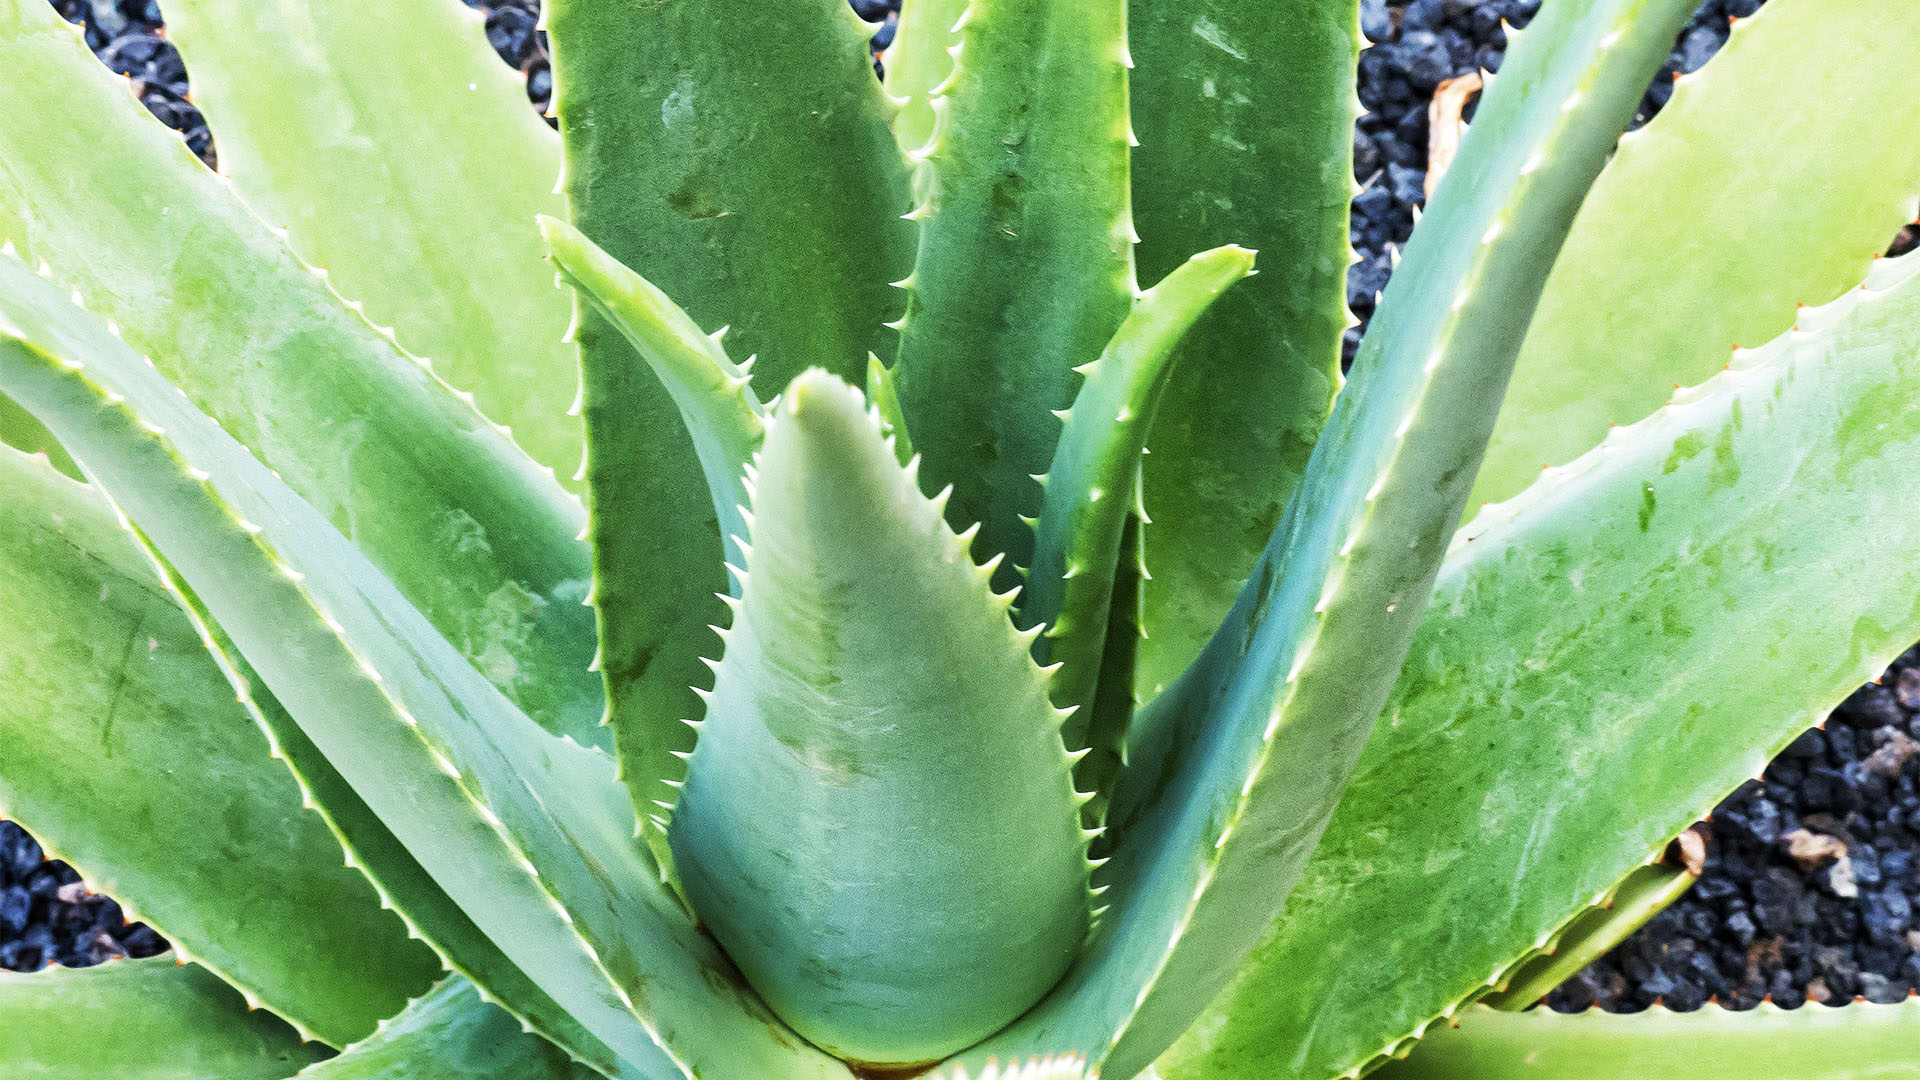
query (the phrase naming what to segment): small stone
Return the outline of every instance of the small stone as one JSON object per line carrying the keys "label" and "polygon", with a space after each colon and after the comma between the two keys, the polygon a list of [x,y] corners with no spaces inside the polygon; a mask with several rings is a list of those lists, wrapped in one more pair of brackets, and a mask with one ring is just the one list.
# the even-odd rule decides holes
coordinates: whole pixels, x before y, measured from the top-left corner
{"label": "small stone", "polygon": [[1361,30],[1368,40],[1376,44],[1389,42],[1394,28],[1388,12],[1385,0],[1362,0],[1360,8]]}
{"label": "small stone", "polygon": [[1787,854],[1807,870],[1814,870],[1848,854],[1848,849],[1845,843],[1834,837],[1800,828],[1785,834],[1780,838],[1787,848]]}
{"label": "small stone", "polygon": [[1726,30],[1723,25],[1717,30],[1710,24],[1688,32],[1682,40],[1675,53],[1680,70],[1690,73],[1699,70],[1720,48],[1726,40]]}
{"label": "small stone", "polygon": [[1920,711],[1920,667],[1909,667],[1901,669],[1895,682],[1894,693],[1896,699],[1902,707],[1909,710]]}
{"label": "small stone", "polygon": [[15,935],[23,931],[28,924],[32,905],[32,898],[25,888],[19,885],[11,885],[0,890],[0,933]]}
{"label": "small stone", "polygon": [[1844,898],[1852,898],[1859,896],[1859,890],[1853,875],[1853,865],[1851,860],[1843,855],[1829,868],[1826,877],[1827,888],[1836,896]]}
{"label": "small stone", "polygon": [[1912,904],[1901,890],[1895,888],[1882,890],[1869,895],[1864,906],[1862,917],[1869,940],[1884,944],[1902,941],[1912,919]]}
{"label": "small stone", "polygon": [[1860,974],[1861,992],[1867,1001],[1880,1004],[1893,1004],[1905,998],[1907,990],[1906,986],[1877,973],[1868,971]]}
{"label": "small stone", "polygon": [[1391,193],[1394,199],[1403,204],[1422,204],[1426,198],[1424,188],[1426,176],[1425,171],[1390,163],[1387,171]]}
{"label": "small stone", "polygon": [[1898,728],[1881,729],[1886,733],[1886,741],[1876,748],[1865,760],[1866,772],[1880,777],[1891,778],[1899,775],[1908,760],[1920,751],[1920,743]]}
{"label": "small stone", "polygon": [[1429,94],[1442,81],[1452,74],[1452,61],[1449,49],[1436,34],[1427,30],[1404,30],[1397,48],[1396,64],[1405,75],[1410,85]]}
{"label": "small stone", "polygon": [[1743,947],[1750,945],[1754,939],[1757,929],[1750,915],[1745,912],[1735,912],[1726,919],[1724,924],[1729,934]]}

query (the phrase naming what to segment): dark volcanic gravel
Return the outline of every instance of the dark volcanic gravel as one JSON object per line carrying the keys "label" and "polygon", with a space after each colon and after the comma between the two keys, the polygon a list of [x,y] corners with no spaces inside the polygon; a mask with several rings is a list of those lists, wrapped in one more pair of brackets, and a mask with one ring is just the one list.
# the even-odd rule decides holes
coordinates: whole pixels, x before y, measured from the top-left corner
{"label": "dark volcanic gravel", "polygon": [[[1749,782],[1720,805],[1705,828],[1712,835],[1704,874],[1690,894],[1548,998],[1556,1009],[1640,1009],[1657,1001],[1682,1010],[1713,1000],[1746,1008],[1767,997],[1787,1007],[1813,1001],[1899,1000],[1920,984],[1920,645],[1837,709],[1824,730],[1809,731],[1769,766],[1763,782]],[[1362,0],[1363,30],[1374,45],[1361,56],[1359,94],[1368,111],[1355,128],[1355,174],[1363,189],[1355,200],[1351,236],[1360,257],[1349,274],[1348,302],[1364,321],[1390,273],[1388,251],[1412,233],[1412,208],[1424,203],[1428,149],[1428,103],[1442,82],[1481,69],[1497,71],[1506,48],[1502,19],[1524,26],[1541,0]],[[167,947],[149,928],[125,924],[115,901],[86,894],[71,868],[43,860],[39,845],[13,824],[0,822],[0,967],[31,971],[51,962],[80,967],[117,955],[147,956]],[[142,100],[211,165],[214,141],[188,97],[187,73],[162,31],[157,0],[50,0],[68,20],[88,22],[88,43],[115,70],[134,78]],[[539,0],[464,1],[487,12],[487,37],[504,61],[529,77],[529,99],[544,112],[552,86],[545,36],[534,29]],[[1683,33],[1641,107],[1642,122],[1666,104],[1673,72],[1695,71],[1726,41],[1729,19],[1754,14],[1763,0],[1708,0]],[[897,27],[898,0],[850,0],[862,16],[882,25],[873,45],[884,49]],[[1911,228],[1895,241],[1895,252],[1913,247]]]}
{"label": "dark volcanic gravel", "polygon": [[0,821],[0,968],[30,972],[53,962],[71,967],[88,966],[116,956],[146,957],[166,950],[168,944],[146,926],[126,924],[118,904],[112,899],[87,893],[77,874],[63,862],[44,861],[41,847],[14,823]]}

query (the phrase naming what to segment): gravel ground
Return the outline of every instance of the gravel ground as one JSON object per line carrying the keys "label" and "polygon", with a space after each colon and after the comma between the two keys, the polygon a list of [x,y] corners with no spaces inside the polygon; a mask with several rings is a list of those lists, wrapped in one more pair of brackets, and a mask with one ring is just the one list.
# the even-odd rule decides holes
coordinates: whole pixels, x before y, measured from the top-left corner
{"label": "gravel ground", "polygon": [[[1681,1010],[1712,1000],[1746,1008],[1769,996],[1781,1004],[1903,999],[1920,981],[1920,673],[1920,645],[1837,709],[1824,729],[1809,732],[1717,808],[1704,828],[1711,836],[1704,875],[1690,894],[1550,997],[1553,1008],[1635,1010],[1660,1002]],[[1541,0],[1363,0],[1363,29],[1375,46],[1361,55],[1359,96],[1368,111],[1356,127],[1353,243],[1361,257],[1349,274],[1349,303],[1364,321],[1390,272],[1387,251],[1411,235],[1413,208],[1423,203],[1429,147],[1428,104],[1441,84],[1480,69],[1497,70],[1506,47],[1502,19],[1523,27]],[[86,893],[71,868],[43,860],[39,846],[12,823],[0,823],[0,967],[30,971],[51,962],[81,967],[117,955],[150,955],[167,947],[149,928],[124,924],[117,903]],[[162,34],[157,0],[50,0],[69,20],[88,22],[88,42],[110,67],[135,79],[142,100],[210,165],[216,153],[212,138],[189,99],[185,68]],[[530,101],[544,110],[552,85],[544,37],[533,29],[539,0],[465,1],[488,12],[487,36],[504,61],[528,75]],[[1764,0],[1708,0],[1684,32],[1642,105],[1641,121],[1658,111],[1671,93],[1673,72],[1693,72],[1726,41],[1729,19],[1751,15]],[[897,23],[897,1],[851,0],[863,16],[883,24],[874,47],[885,48]],[[1915,246],[1911,228],[1894,241],[1895,252]]]}

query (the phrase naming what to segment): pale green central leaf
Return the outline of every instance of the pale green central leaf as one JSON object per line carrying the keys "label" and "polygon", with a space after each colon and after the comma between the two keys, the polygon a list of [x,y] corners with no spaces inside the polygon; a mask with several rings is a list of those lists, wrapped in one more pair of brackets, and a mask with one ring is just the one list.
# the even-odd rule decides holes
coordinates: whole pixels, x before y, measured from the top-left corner
{"label": "pale green central leaf", "polygon": [[773,416],[754,482],[751,534],[734,621],[671,828],[675,857],[696,910],[776,1011],[810,1040],[850,1060],[899,1064],[932,1061],[991,1033],[1028,1007],[1058,978],[1081,944],[1088,922],[1087,864],[1071,770],[1045,680],[1009,617],[1010,595],[997,595],[942,517],[942,500],[927,500],[895,456],[857,390],[819,371],[795,380]]}

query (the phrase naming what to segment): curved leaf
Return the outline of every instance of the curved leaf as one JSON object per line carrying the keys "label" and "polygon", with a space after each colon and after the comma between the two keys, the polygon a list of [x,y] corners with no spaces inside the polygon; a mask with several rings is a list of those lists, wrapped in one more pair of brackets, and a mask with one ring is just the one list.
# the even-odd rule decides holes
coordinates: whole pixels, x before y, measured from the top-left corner
{"label": "curved leaf", "polygon": [[1460,1016],[1457,1029],[1443,1028],[1414,1046],[1408,1060],[1395,1062],[1375,1074],[1380,1080],[1552,1080],[1558,1076],[1583,1080],[1650,1080],[1683,1071],[1702,1080],[1743,1080],[1764,1075],[1772,1080],[1897,1080],[1914,1075],[1920,1024],[1920,999],[1885,1005],[1856,1003],[1835,1009],[1813,1004],[1789,1011],[1766,1002],[1749,1011],[1733,1011],[1710,1005],[1693,1012],[1678,1013],[1657,1007],[1640,1013],[1612,1014],[1596,1010],[1566,1016],[1539,1009],[1510,1014],[1477,1007]]}
{"label": "curved leaf", "polygon": [[263,218],[288,229],[293,249],[313,265],[326,267],[335,289],[365,302],[367,314],[457,386],[474,393],[481,411],[510,427],[518,443],[541,464],[570,474],[580,460],[583,434],[568,410],[579,376],[573,350],[560,340],[571,316],[567,298],[549,289],[535,215],[562,212],[565,203],[553,189],[560,167],[559,138],[528,106],[525,79],[502,65],[487,43],[484,14],[454,0],[325,0],[168,0],[166,30],[191,70],[194,103],[206,116],[218,142],[220,170]]}
{"label": "curved leaf", "polygon": [[0,574],[8,583],[0,597],[0,731],[0,815],[29,826],[89,881],[173,941],[175,948],[317,1037],[339,1046],[365,1035],[435,978],[440,966],[341,859],[341,849],[319,817],[303,808],[303,791],[277,760],[190,623],[98,494],[31,459],[0,447]]}
{"label": "curved leaf", "polygon": [[[539,223],[562,279],[575,288],[594,313],[618,330],[669,394],[694,445],[723,535],[733,540],[747,533],[740,509],[747,502],[743,468],[759,448],[764,434],[764,410],[744,367],[731,362],[717,335],[707,335],[668,296],[564,221],[543,217]],[[599,431],[594,446],[596,454],[622,461],[645,453],[650,435],[631,425],[609,425]],[[604,382],[591,370],[582,394],[586,409],[594,409]],[[617,729],[630,718],[617,711],[611,717]],[[622,753],[630,761],[655,755]],[[739,554],[729,545],[728,557]]]}
{"label": "curved leaf", "polygon": [[586,669],[593,651],[592,615],[580,606],[590,574],[587,550],[574,539],[585,521],[578,503],[488,421],[341,299],[164,127],[89,52],[80,33],[45,3],[0,1],[0,106],[16,119],[0,129],[0,240],[11,240],[29,264],[43,262],[195,402],[358,545],[474,664],[544,725],[588,743],[601,739],[601,686]]}
{"label": "curved leaf", "polygon": [[[1870,282],[1818,316],[1827,325],[1736,356],[1732,369],[1480,518],[1458,536],[1391,703],[1287,913],[1187,1038],[1158,1064],[1167,1080],[1334,1076],[1358,1068],[1490,988],[1608,890],[1920,635],[1920,523],[1907,511],[1920,493],[1912,466],[1920,440],[1920,259],[1883,260]],[[1732,657],[1768,664],[1766,679],[1726,679]]]}
{"label": "curved leaf", "polygon": [[1491,1007],[1518,1012],[1541,1000],[1556,987],[1605,955],[1689,890],[1697,879],[1697,871],[1661,861],[1630,872],[1605,900],[1566,924],[1537,956],[1515,967],[1495,992],[1482,999]]}
{"label": "curved leaf", "polygon": [[1408,648],[1489,431],[1525,320],[1573,214],[1692,5],[1690,0],[1608,0],[1590,5],[1546,8],[1525,42],[1508,54],[1508,76],[1481,103],[1482,124],[1467,141],[1390,291],[1290,508],[1235,607],[1193,667],[1141,715],[1142,736],[1115,787],[1110,815],[1112,908],[1087,953],[1042,1005],[967,1058],[1012,1057],[1046,1046],[1071,1048],[1116,1078],[1137,1074],[1188,1027],[1277,917],[1327,824]]}
{"label": "curved leaf", "polygon": [[1791,327],[1797,304],[1823,304],[1857,284],[1900,227],[1920,211],[1920,111],[1884,108],[1884,102],[1920,99],[1920,18],[1897,5],[1774,0],[1752,18],[1739,21],[1726,47],[1701,71],[1678,82],[1671,101],[1647,127],[1626,137],[1583,208],[1542,298],[1470,504],[1509,498],[1537,478],[1542,465],[1560,465],[1602,441],[1610,425],[1635,422],[1665,401],[1675,386],[1697,384],[1724,366],[1733,347],[1767,341]]}
{"label": "curved leaf", "polygon": [[[716,335],[706,335],[670,298],[565,222],[543,217],[540,224],[561,277],[576,289],[587,309],[618,331],[645,362],[678,411],[680,424],[690,437],[730,559],[740,557],[739,542],[747,535],[745,467],[764,437],[764,410],[744,368],[732,362]],[[622,766],[621,775],[641,811],[642,832],[669,881],[676,882],[664,819],[654,808],[664,809],[684,771],[674,753],[685,744],[691,712],[677,716],[641,708],[646,699],[615,694],[608,718]],[[596,459],[643,462],[658,434],[644,425],[611,423],[595,426],[590,452]],[[581,398],[589,413],[602,408],[604,395],[617,400],[630,391],[631,371],[606,372],[599,367],[610,353],[589,351]],[[600,589],[595,596],[604,638],[621,640],[635,614],[620,596]],[[622,577],[618,567],[602,562],[601,579]],[[630,539],[609,537],[603,552]],[[599,523],[601,528],[619,528],[618,517]]]}
{"label": "curved leaf", "polygon": [[312,804],[345,849],[348,866],[358,868],[380,895],[382,904],[396,910],[412,934],[424,941],[449,969],[469,977],[489,1000],[508,1008],[528,1028],[561,1045],[602,1074],[622,1080],[647,1080],[642,1074],[587,1031],[507,957],[429,875],[351,787],[266,688],[187,583],[148,545],[166,583],[184,602],[189,616],[208,639],[208,646],[281,759],[293,773],[307,802]]}
{"label": "curved leaf", "polygon": [[435,880],[536,984],[643,1075],[663,1079],[693,1069],[826,1078],[845,1070],[786,1037],[665,890],[633,837],[631,810],[604,756],[543,732],[484,680],[353,546],[133,354],[24,269],[0,259],[0,301],[15,324],[0,345],[0,386],[46,422],[185,578],[305,731]]}
{"label": "curved leaf", "polygon": [[73,1080],[77,1077],[113,1076],[117,1080],[278,1080],[331,1053],[323,1045],[303,1044],[292,1029],[266,1011],[250,1010],[237,992],[203,969],[163,956],[140,960],[122,960],[84,969],[53,968],[30,975],[0,971],[0,1068],[10,1080]]}
{"label": "curved leaf", "polygon": [[471,982],[459,977],[449,977],[381,1026],[378,1032],[335,1057],[297,1073],[302,1080],[597,1080],[599,1074],[573,1063],[560,1048],[524,1031],[508,1013],[483,1001]]}
{"label": "curved leaf", "polygon": [[1043,507],[1035,529],[1035,553],[1019,613],[1021,624],[1046,628],[1036,651],[1041,662],[1061,665],[1051,685],[1055,704],[1077,710],[1061,729],[1067,746],[1091,750],[1075,771],[1081,790],[1104,793],[1120,767],[1127,710],[1097,711],[1092,706],[1102,684],[1111,681],[1130,695],[1132,670],[1104,671],[1109,634],[1109,614],[1119,578],[1132,564],[1123,542],[1128,523],[1144,519],[1135,496],[1148,434],[1171,377],[1176,348],[1195,321],[1236,284],[1253,274],[1254,252],[1231,246],[1197,254],[1135,300],[1132,312],[1099,357],[1078,369],[1085,381],[1062,419],[1063,429],[1046,478]]}

